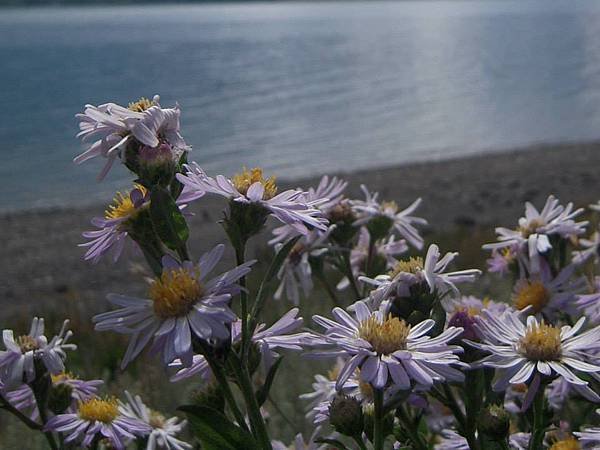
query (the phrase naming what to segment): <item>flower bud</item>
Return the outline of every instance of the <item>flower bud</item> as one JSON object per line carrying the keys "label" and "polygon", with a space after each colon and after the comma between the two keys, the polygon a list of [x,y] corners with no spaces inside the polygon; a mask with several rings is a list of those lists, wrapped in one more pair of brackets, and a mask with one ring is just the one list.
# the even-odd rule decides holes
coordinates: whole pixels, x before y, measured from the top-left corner
{"label": "flower bud", "polygon": [[475,341],[479,339],[477,331],[474,326],[476,322],[475,317],[469,314],[469,312],[465,310],[458,310],[449,318],[448,326],[460,327],[464,330],[460,337],[462,339],[466,339],[470,340]]}
{"label": "flower bud", "polygon": [[47,403],[48,408],[55,414],[61,414],[65,412],[73,402],[72,396],[73,388],[67,383],[60,383],[53,383],[49,391]]}
{"label": "flower bud", "polygon": [[331,240],[341,245],[348,243],[355,235],[359,229],[353,224],[356,220],[356,216],[347,200],[343,200],[329,210],[327,217],[331,225],[335,225],[335,228],[331,231],[330,236]]}
{"label": "flower bud", "polygon": [[363,413],[361,403],[355,398],[341,394],[338,394],[331,402],[329,409],[330,422],[337,432],[349,436],[360,436],[363,430]]}
{"label": "flower bud", "polygon": [[488,439],[495,441],[506,439],[509,433],[510,423],[510,415],[501,405],[491,405],[482,411],[479,421],[479,429]]}

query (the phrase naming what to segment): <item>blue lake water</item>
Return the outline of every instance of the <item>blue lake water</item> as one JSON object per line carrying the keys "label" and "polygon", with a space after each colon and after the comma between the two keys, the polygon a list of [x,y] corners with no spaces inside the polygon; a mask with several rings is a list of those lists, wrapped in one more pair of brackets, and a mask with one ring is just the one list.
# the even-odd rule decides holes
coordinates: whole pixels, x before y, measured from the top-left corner
{"label": "blue lake water", "polygon": [[488,151],[542,142],[600,139],[600,1],[465,1],[288,3],[24,9],[0,9],[0,210],[69,204],[84,204],[111,197],[113,189],[127,187],[128,174],[121,168],[100,185],[94,181],[102,163],[94,160],[75,167],[70,160],[81,150],[74,115],[85,103],[126,102],[160,92],[163,106],[180,102],[184,137],[194,146],[193,157],[210,172],[232,173],[242,165],[259,165],[282,178],[311,175],[333,170],[351,170]]}

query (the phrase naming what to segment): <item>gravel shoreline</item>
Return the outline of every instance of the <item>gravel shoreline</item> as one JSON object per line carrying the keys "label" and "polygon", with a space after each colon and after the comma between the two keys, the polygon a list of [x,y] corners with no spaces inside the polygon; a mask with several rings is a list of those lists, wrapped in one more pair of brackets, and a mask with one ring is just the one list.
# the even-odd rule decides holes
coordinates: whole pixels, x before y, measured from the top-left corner
{"label": "gravel shoreline", "polygon": [[[424,202],[417,214],[430,220],[430,232],[445,231],[454,227],[474,227],[502,225],[512,225],[523,210],[523,202],[528,200],[540,206],[548,194],[554,194],[563,202],[572,201],[579,207],[600,199],[600,178],[596,174],[600,161],[600,142],[538,146],[466,158],[413,164],[341,175],[350,181],[349,196],[360,196],[360,184],[364,183],[372,190],[379,191],[382,198],[396,201],[401,207],[422,196]],[[89,228],[90,217],[103,213],[104,205],[79,209],[35,210],[0,215],[1,244],[0,263],[2,276],[0,304],[3,312],[0,329],[7,325],[4,321],[16,315],[23,316],[47,311],[49,305],[59,304],[69,310],[86,307],[85,315],[104,310],[104,293],[124,291],[132,294],[144,287],[137,276],[132,282],[132,273],[140,273],[142,266],[122,258],[116,265],[104,260],[95,266],[81,260],[83,250],[76,245],[81,241],[81,232]],[[221,229],[215,222],[220,218],[224,203],[222,199],[208,196],[191,207],[196,214],[191,220],[192,251],[195,255],[225,238]],[[279,183],[290,186],[308,186],[317,182],[316,178]],[[249,253],[255,253],[265,246],[258,240]]]}

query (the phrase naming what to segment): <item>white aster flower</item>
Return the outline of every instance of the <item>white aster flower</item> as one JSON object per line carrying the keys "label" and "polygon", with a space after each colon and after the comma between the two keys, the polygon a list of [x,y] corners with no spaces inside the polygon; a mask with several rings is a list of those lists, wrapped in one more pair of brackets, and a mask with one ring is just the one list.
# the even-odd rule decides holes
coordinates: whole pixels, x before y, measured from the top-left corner
{"label": "white aster flower", "polygon": [[420,205],[422,201],[420,197],[403,210],[399,210],[398,205],[394,202],[378,202],[378,193],[372,193],[362,184],[361,189],[365,195],[365,201],[355,200],[351,202],[353,209],[358,217],[354,225],[365,225],[374,219],[379,220],[383,219],[389,223],[389,228],[397,231],[401,237],[405,239],[417,249],[423,248],[423,239],[414,225],[426,225],[427,221],[422,218],[411,215]]}
{"label": "white aster flower", "polygon": [[98,156],[106,157],[107,163],[98,178],[102,179],[109,171],[114,161],[118,157],[125,146],[133,141],[137,141],[139,147],[156,148],[165,143],[178,155],[189,149],[179,132],[180,127],[179,123],[180,111],[178,106],[171,108],[161,108],[159,102],[159,96],[155,96],[152,101],[144,99],[129,105],[128,109],[114,103],[108,103],[97,106],[87,104],[84,112],[76,115],[79,122],[80,132],[77,136],[85,143],[92,142],[89,148],[73,160],[78,164]]}
{"label": "white aster flower", "polygon": [[447,344],[462,333],[462,328],[449,328],[434,338],[426,335],[436,323],[432,320],[426,320],[413,327],[401,320],[392,316],[383,308],[372,312],[364,302],[356,302],[355,307],[355,318],[340,308],[334,308],[332,312],[335,321],[318,315],[312,318],[316,323],[325,329],[324,335],[315,336],[315,343],[325,348],[312,353],[319,357],[343,357],[348,358],[337,379],[336,388],[340,391],[356,369],[360,368],[360,379],[378,389],[382,389],[390,385],[398,389],[407,390],[416,384],[428,389],[437,381],[462,381],[465,375],[456,368],[463,366],[456,354],[462,351],[461,347]]}
{"label": "white aster flower", "polygon": [[480,361],[478,365],[497,369],[493,390],[500,392],[504,391],[511,385],[527,384],[529,388],[523,406],[524,411],[528,408],[544,377],[552,378],[563,377],[575,391],[591,401],[600,402],[600,397],[588,387],[588,382],[577,376],[577,372],[596,374],[600,373],[600,366],[589,363],[593,358],[592,351],[600,347],[600,327],[596,327],[578,335],[585,321],[583,317],[573,326],[554,327],[538,321],[535,316],[528,316],[526,326],[521,320],[520,314],[509,310],[501,315],[496,315],[484,310],[476,325],[482,340],[481,344],[469,340],[469,344],[491,354]]}
{"label": "white aster flower", "polygon": [[167,419],[160,413],[146,406],[139,395],[133,396],[127,391],[125,391],[127,402],[119,402],[119,411],[123,416],[138,420],[146,424],[151,428],[146,447],[147,450],[153,450],[159,448],[171,450],[184,450],[194,448],[189,444],[175,437],[183,430],[188,421],[182,420],[175,416]]}
{"label": "white aster flower", "polygon": [[542,211],[538,211],[530,202],[526,203],[525,216],[520,218],[518,222],[518,227],[514,230],[502,227],[497,227],[498,242],[484,245],[483,248],[492,250],[516,246],[522,255],[526,255],[530,261],[530,269],[536,274],[541,268],[540,256],[552,248],[550,237],[557,236],[566,239],[583,234],[588,223],[587,221],[577,222],[573,220],[583,212],[582,207],[573,211],[573,204],[569,203],[565,206],[560,205],[558,199],[549,195]]}
{"label": "white aster flower", "polygon": [[116,450],[124,450],[129,442],[139,436],[149,435],[151,429],[147,424],[136,418],[127,417],[120,412],[117,400],[112,398],[103,399],[95,397],[77,404],[77,411],[54,416],[45,424],[44,431],[62,433],[66,435],[64,440],[65,444],[78,443],[88,448],[97,437],[106,438]]}
{"label": "white aster flower", "polygon": [[301,234],[308,234],[308,227],[319,229],[323,231],[327,229],[327,220],[323,217],[323,213],[305,200],[303,191],[291,189],[277,194],[277,188],[273,177],[265,179],[261,169],[246,170],[230,179],[220,175],[215,178],[209,177],[195,162],[184,166],[187,172],[183,174],[177,174],[177,178],[184,186],[186,190],[185,200],[189,201],[208,193],[218,194],[240,204],[256,204],[261,206],[272,215],[285,224],[292,225]]}
{"label": "white aster flower", "polygon": [[230,298],[241,291],[237,281],[248,273],[253,260],[213,278],[207,278],[223,255],[224,245],[219,244],[209,252],[204,254],[196,266],[188,260],[181,264],[169,257],[163,257],[163,272],[160,278],[155,279],[149,289],[149,298],[139,298],[114,294],[108,294],[108,301],[122,308],[93,317],[98,331],[113,330],[120,333],[131,334],[130,342],[122,363],[123,368],[140,353],[149,342],[153,339],[153,349],[161,351],[165,365],[177,358],[181,358],[187,367],[192,363],[192,335],[205,341],[230,339],[228,325],[237,318],[229,306]]}
{"label": "white aster flower", "polygon": [[459,253],[446,253],[440,260],[440,252],[437,245],[433,244],[428,249],[424,262],[421,257],[411,258],[407,261],[399,261],[392,271],[388,274],[378,276],[374,279],[361,277],[362,281],[374,285],[375,289],[371,291],[368,301],[372,308],[376,308],[391,296],[405,297],[410,295],[410,288],[415,285],[426,283],[431,293],[436,292],[441,298],[450,293],[457,295],[461,294],[456,286],[457,283],[470,282],[474,281],[481,271],[472,269],[450,272],[445,272],[448,266]]}
{"label": "white aster flower", "polygon": [[28,383],[35,379],[35,360],[40,359],[51,374],[58,374],[64,371],[64,361],[66,357],[65,350],[75,350],[78,346],[67,343],[73,333],[67,329],[69,321],[65,320],[59,333],[49,343],[44,333],[44,318],[33,318],[29,334],[15,338],[12,330],[3,329],[3,342],[7,350],[0,352],[0,379],[6,387],[17,386],[23,382]]}

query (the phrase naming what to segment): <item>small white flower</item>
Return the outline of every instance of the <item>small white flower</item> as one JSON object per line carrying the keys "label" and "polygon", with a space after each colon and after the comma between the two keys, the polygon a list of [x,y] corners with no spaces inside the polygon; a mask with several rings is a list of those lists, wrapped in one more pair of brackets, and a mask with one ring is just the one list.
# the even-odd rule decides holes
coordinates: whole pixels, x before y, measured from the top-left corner
{"label": "small white flower", "polygon": [[125,391],[127,403],[119,402],[119,411],[125,417],[135,419],[148,425],[152,429],[147,437],[148,441],[146,446],[147,450],[153,450],[157,448],[161,448],[171,450],[184,450],[194,448],[189,444],[175,437],[186,427],[187,421],[174,417],[167,419],[160,413],[149,408],[145,405],[139,395],[133,396],[127,391]]}
{"label": "small white flower", "polygon": [[375,218],[384,218],[389,220],[392,228],[396,230],[402,238],[406,239],[410,244],[420,250],[423,246],[423,239],[414,225],[427,225],[427,221],[422,218],[411,215],[421,205],[422,199],[418,198],[413,203],[403,210],[399,210],[398,205],[394,202],[378,202],[378,193],[371,193],[365,185],[361,185],[361,189],[365,195],[365,201],[355,200],[351,202],[353,209],[359,218],[354,223],[358,226],[366,224]]}
{"label": "small white flower", "polygon": [[577,376],[576,372],[595,374],[600,373],[600,366],[587,362],[593,360],[592,351],[600,347],[600,327],[596,327],[578,335],[585,321],[583,317],[573,326],[565,326],[559,328],[540,322],[533,316],[528,316],[526,325],[522,323],[520,313],[509,310],[500,316],[484,310],[475,326],[480,334],[482,343],[467,341],[473,346],[491,354],[476,364],[497,369],[493,390],[500,392],[505,391],[509,385],[528,384],[529,389],[523,405],[524,410],[528,408],[541,382],[542,377],[563,377],[574,390],[591,401],[600,402],[600,397],[588,387],[588,382]]}

